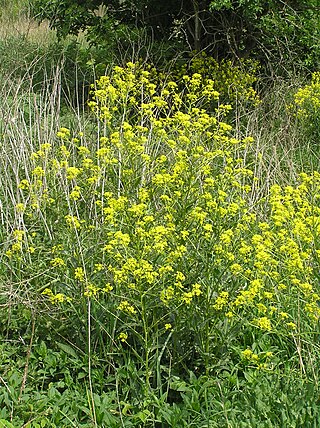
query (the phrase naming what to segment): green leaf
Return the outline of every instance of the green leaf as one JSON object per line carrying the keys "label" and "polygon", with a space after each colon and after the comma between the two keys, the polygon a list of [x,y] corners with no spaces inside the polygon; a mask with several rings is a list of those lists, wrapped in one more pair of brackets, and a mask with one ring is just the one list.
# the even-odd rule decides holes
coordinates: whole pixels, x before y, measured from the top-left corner
{"label": "green leaf", "polygon": [[63,343],[57,342],[57,346],[63,351],[71,356],[75,358],[78,358],[78,356],[74,348],[69,345]]}
{"label": "green leaf", "polygon": [[0,419],[0,428],[15,428],[14,425],[13,425],[9,422],[3,419]]}

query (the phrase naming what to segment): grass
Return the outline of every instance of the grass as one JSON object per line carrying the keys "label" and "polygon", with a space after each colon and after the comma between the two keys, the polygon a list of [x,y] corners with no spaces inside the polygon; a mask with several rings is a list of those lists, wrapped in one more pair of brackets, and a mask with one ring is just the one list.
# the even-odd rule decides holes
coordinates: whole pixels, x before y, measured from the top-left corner
{"label": "grass", "polygon": [[[319,183],[317,148],[303,123],[287,108],[301,82],[283,82],[269,88],[259,104],[243,95],[252,84],[245,77],[235,99],[221,80],[219,94],[204,74],[181,80],[175,72],[164,80],[156,71],[132,65],[113,69],[95,83],[88,107],[76,93],[83,83],[69,82],[66,69],[74,45],[61,46],[59,62],[54,62],[51,40],[38,51],[30,38],[25,38],[24,72],[13,64],[19,36],[2,37],[7,46],[0,87],[0,238],[1,365],[0,382],[0,426],[9,427],[233,427],[315,427],[319,425],[318,381],[319,371],[318,319]],[[40,75],[40,64],[48,65]],[[75,60],[75,70],[83,70]]]}
{"label": "grass", "polygon": [[55,33],[49,29],[48,23],[38,24],[31,16],[31,11],[27,1],[21,0],[15,0],[13,1],[0,3],[0,21],[1,25],[0,30],[0,36],[1,40],[11,37],[17,36],[22,37],[32,42],[42,45],[46,45],[54,40],[55,40]]}

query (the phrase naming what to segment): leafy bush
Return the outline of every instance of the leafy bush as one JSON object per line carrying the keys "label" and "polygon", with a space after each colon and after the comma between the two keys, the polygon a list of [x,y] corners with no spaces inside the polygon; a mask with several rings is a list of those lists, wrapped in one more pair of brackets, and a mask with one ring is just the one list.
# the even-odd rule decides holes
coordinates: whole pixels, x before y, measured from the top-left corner
{"label": "leafy bush", "polygon": [[303,129],[306,136],[310,138],[318,144],[320,133],[319,135],[320,115],[320,72],[314,72],[312,75],[311,82],[298,90],[294,96],[294,104],[296,108],[296,114]]}
{"label": "leafy bush", "polygon": [[[115,52],[123,51],[129,54],[126,59],[139,59],[134,56],[139,46],[142,52],[149,54],[158,43],[167,48],[174,57],[179,52],[195,51],[199,52],[203,50],[219,59],[235,59],[253,57],[261,61],[269,72],[283,73],[308,67],[313,68],[319,64],[319,13],[317,0],[310,0],[302,2],[281,2],[273,0],[235,0],[193,1],[187,2],[146,0],[139,2],[128,0],[121,3],[116,0],[101,1],[67,0],[33,0],[35,14],[41,19],[48,19],[60,36],[64,37],[68,34],[78,34],[79,30],[86,30],[90,41]],[[142,46],[143,44],[149,47],[148,52]],[[161,56],[161,49],[156,52]]]}
{"label": "leafy bush", "polygon": [[242,103],[247,107],[252,106],[256,106],[260,101],[259,97],[254,87],[258,79],[258,72],[260,68],[258,62],[249,59],[236,62],[224,60],[219,61],[203,52],[200,54],[193,53],[188,61],[181,65],[177,63],[176,70],[174,74],[175,78],[178,79],[185,75],[191,75],[198,72],[205,79],[210,79],[214,80],[214,86],[220,95],[219,99],[223,102],[231,103],[234,108],[238,108]]}
{"label": "leafy bush", "polygon": [[[3,327],[3,336],[16,337],[26,319],[32,325],[25,369],[19,360],[3,377],[11,393],[0,397],[5,409],[0,417],[9,420],[8,409],[13,406],[17,423],[32,421],[41,411],[45,426],[61,426],[71,421],[78,426],[184,426],[219,426],[229,420],[239,427],[259,424],[267,427],[272,414],[276,423],[312,423],[319,417],[315,404],[317,389],[312,387],[306,400],[308,410],[293,396],[298,389],[303,394],[317,379],[319,296],[317,291],[320,217],[319,201],[320,173],[301,174],[299,180],[290,186],[272,185],[270,192],[255,202],[255,193],[262,184],[253,174],[248,154],[254,144],[251,137],[235,138],[231,126],[224,121],[231,105],[221,103],[213,80],[198,73],[182,76],[182,82],[161,78],[156,72],[128,63],[126,68],[116,67],[110,75],[99,78],[93,86],[89,106],[97,128],[92,136],[61,127],[55,139],[39,140],[39,148],[23,141],[18,149],[2,140],[4,178],[1,197],[5,202],[6,228],[1,229],[0,276],[6,287],[0,299],[12,310],[25,306],[25,315],[20,322]],[[72,393],[80,403],[77,411],[69,400]],[[27,400],[31,396],[37,400],[36,406],[28,409]],[[283,390],[280,405],[273,392]],[[84,379],[86,383],[87,398],[79,385]],[[24,384],[23,377],[28,371],[31,383]],[[243,394],[233,406],[231,401],[236,394]],[[254,394],[259,398],[251,412]]]}

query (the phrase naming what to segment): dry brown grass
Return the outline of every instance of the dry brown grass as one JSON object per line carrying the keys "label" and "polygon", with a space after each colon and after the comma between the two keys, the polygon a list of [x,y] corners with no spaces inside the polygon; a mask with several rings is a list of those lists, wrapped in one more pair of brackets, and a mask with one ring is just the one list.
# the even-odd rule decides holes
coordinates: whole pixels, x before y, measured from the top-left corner
{"label": "dry brown grass", "polygon": [[46,44],[54,40],[56,36],[54,31],[50,29],[47,22],[43,22],[39,24],[34,20],[23,17],[18,20],[12,23],[0,21],[0,38],[4,38],[12,36],[23,36],[32,42],[37,42],[41,44]]}
{"label": "dry brown grass", "polygon": [[21,6],[17,10],[17,5],[14,6],[13,3],[8,2],[7,6],[1,8],[0,15],[0,38],[2,39],[15,36],[25,37],[32,42],[38,43],[41,45],[49,43],[55,40],[56,36],[55,32],[49,28],[48,22],[42,22],[40,25],[36,20],[32,18],[26,2],[21,2]]}

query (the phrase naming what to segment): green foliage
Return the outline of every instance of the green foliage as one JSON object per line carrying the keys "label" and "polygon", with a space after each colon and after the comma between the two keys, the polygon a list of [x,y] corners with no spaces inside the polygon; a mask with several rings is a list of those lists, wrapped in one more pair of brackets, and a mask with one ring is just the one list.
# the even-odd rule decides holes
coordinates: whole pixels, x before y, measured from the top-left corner
{"label": "green foliage", "polygon": [[[32,91],[39,94],[45,90],[51,91],[57,83],[56,79],[59,75],[61,90],[61,99],[63,108],[67,106],[79,107],[85,103],[88,97],[90,84],[93,80],[96,72],[103,73],[112,57],[102,56],[102,52],[93,47],[91,49],[72,38],[62,41],[58,41],[54,39],[47,44],[42,45],[37,41],[32,41],[23,35],[17,36],[12,35],[0,40],[0,53],[2,60],[0,66],[0,74],[2,81],[8,85],[15,81],[25,92]],[[29,102],[25,102],[26,120],[32,108]],[[23,102],[24,95],[21,95],[21,102]],[[15,98],[11,99],[14,103]]]}
{"label": "green foliage", "polygon": [[311,0],[301,3],[288,3],[284,2],[255,0],[221,1],[217,0],[210,3],[210,10],[224,15],[225,21],[225,31],[230,30],[229,37],[229,49],[234,50],[241,57],[243,53],[253,55],[263,61],[271,71],[276,68],[272,62],[277,61],[283,70],[290,67],[294,69],[304,66],[315,67],[319,62],[319,49],[316,41],[319,36],[319,5],[317,1]]}
{"label": "green foliage", "polygon": [[316,72],[312,74],[311,82],[298,90],[294,95],[294,105],[289,106],[291,109],[295,107],[295,112],[299,121],[300,126],[302,127],[307,138],[317,144],[319,143],[320,109],[320,72]]}
{"label": "green foliage", "polygon": [[[64,0],[63,2],[55,0],[35,1],[34,8],[40,19],[49,19],[51,26],[57,30],[60,37],[86,29],[88,38],[92,43],[114,51],[116,56],[119,51],[127,55],[126,59],[138,59],[137,51],[144,56],[159,56],[159,49],[155,55],[152,50],[160,41],[163,51],[165,46],[171,46],[171,54],[175,55],[177,51],[194,50],[204,50],[219,59],[226,58],[238,58],[253,56],[265,64],[269,72],[276,70],[284,72],[305,67],[315,67],[319,62],[319,8],[317,0],[309,0],[302,3],[255,0],[202,1],[194,0],[181,4],[178,0],[169,3],[151,0],[138,2],[126,1],[120,3],[116,0],[105,2],[86,2],[75,0]],[[96,9],[101,4],[105,7],[98,13]],[[148,46],[148,50],[137,48],[144,44]]]}
{"label": "green foliage", "polygon": [[100,58],[111,58],[117,64],[132,58],[165,58],[174,56],[179,45],[179,41],[167,43],[167,31],[172,22],[172,16],[167,15],[168,5],[164,2],[150,2],[145,4],[134,2],[120,2],[116,1],[105,3],[99,1],[79,2],[72,0],[46,2],[35,0],[33,4],[33,13],[38,20],[48,19],[52,28],[56,29],[59,39],[63,38],[70,34],[76,35],[85,29],[86,37],[91,46],[95,47],[93,56],[96,63],[105,63],[106,59]]}
{"label": "green foliage", "polygon": [[100,1],[87,1],[77,2],[70,0],[57,1],[55,0],[46,2],[38,1],[37,0],[32,3],[34,12],[34,14],[40,13],[44,18],[51,17],[51,24],[53,28],[59,28],[59,36],[65,36],[68,34],[77,34],[79,30],[84,29],[91,23],[94,22],[94,18],[90,13],[94,8],[99,7]]}
{"label": "green foliage", "polygon": [[[41,17],[50,19],[52,26],[57,29],[60,36],[64,36],[68,34],[77,34],[78,30],[94,27],[98,30],[99,26],[104,30],[110,25],[109,30],[115,30],[123,24],[132,27],[139,28],[149,24],[153,28],[155,32],[163,36],[165,31],[169,28],[173,21],[173,16],[170,16],[170,9],[174,15],[179,12],[179,2],[170,2],[166,1],[159,3],[154,0],[133,2],[129,1],[120,2],[116,0],[109,2],[104,2],[99,0],[89,1],[66,0],[62,1],[52,0],[46,2],[35,0],[33,2],[34,14],[39,13]],[[105,34],[105,37],[113,37],[112,34]],[[102,4],[106,8],[101,8]],[[101,37],[104,33],[101,31]]]}
{"label": "green foliage", "polygon": [[11,22],[17,19],[27,13],[29,8],[29,1],[27,0],[12,0],[9,2],[5,0],[0,0],[0,19],[5,19],[10,21]]}
{"label": "green foliage", "polygon": [[[223,378],[217,383],[214,379],[203,376],[197,378],[192,372],[186,381],[177,378],[170,384],[171,388],[179,393],[182,401],[178,404],[159,404],[159,415],[167,422],[169,427],[182,426],[205,427],[216,428],[227,425],[237,428],[260,427],[267,428],[277,426],[291,426],[297,428],[303,426],[314,427],[320,417],[317,405],[317,387],[311,384],[305,384],[297,373],[294,381],[289,373],[280,375],[248,370],[243,378],[236,370],[232,374],[225,372]],[[288,384],[285,380],[291,379]]]}

